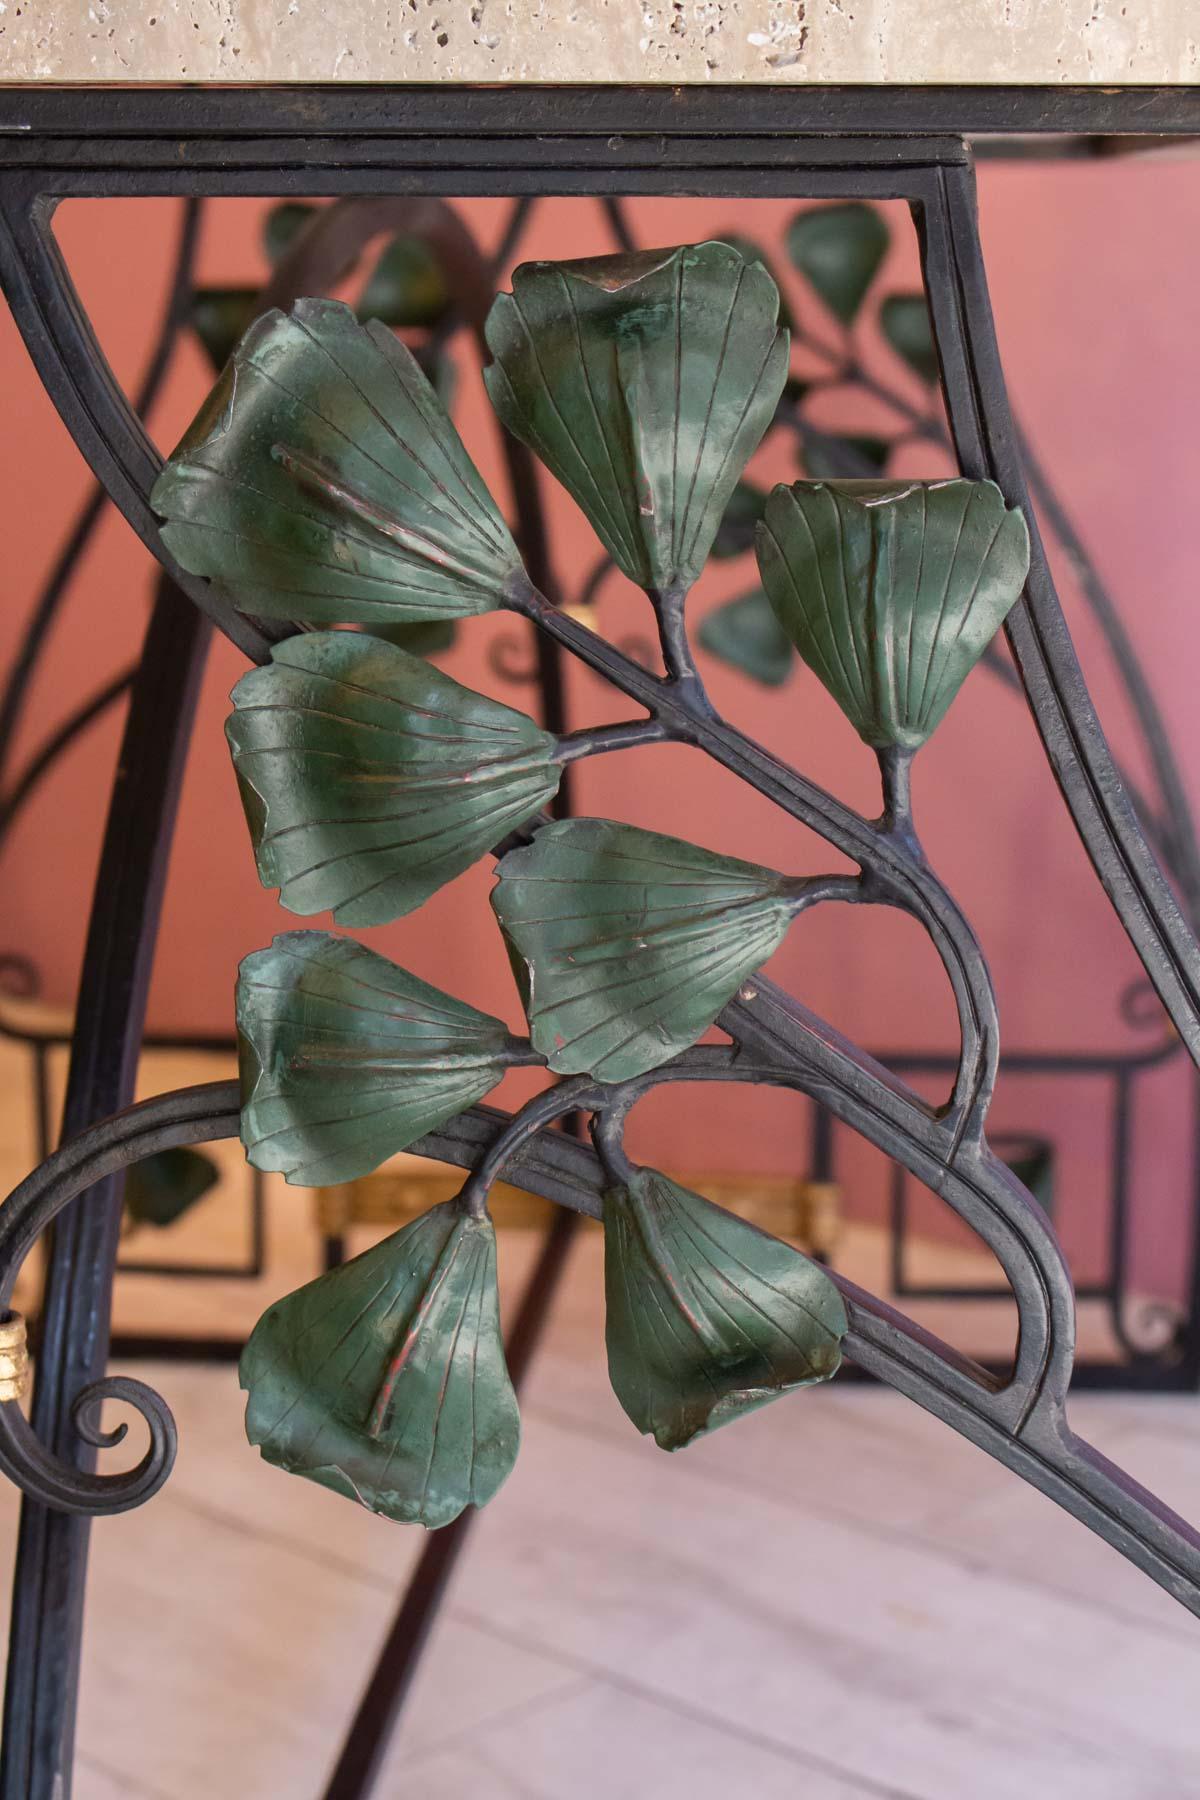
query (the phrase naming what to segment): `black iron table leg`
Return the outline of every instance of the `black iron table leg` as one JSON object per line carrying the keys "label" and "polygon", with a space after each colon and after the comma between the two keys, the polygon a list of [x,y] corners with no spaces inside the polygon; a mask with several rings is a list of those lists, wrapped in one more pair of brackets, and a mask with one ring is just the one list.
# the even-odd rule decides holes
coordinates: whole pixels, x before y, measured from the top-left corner
{"label": "black iron table leg", "polygon": [[[371,1792],[455,1566],[476,1515],[469,1509],[448,1526],[430,1535],[406,1589],[324,1792],[324,1800],[361,1800]],[[528,1279],[506,1346],[506,1358],[513,1383],[518,1392],[541,1336],[579,1224],[579,1215],[559,1208],[550,1226],[536,1263]]]}
{"label": "black iron table leg", "polygon": [[[128,1103],[132,1094],[170,844],[190,727],[209,634],[207,622],[162,578],[131,700],[97,878],[83,970],[64,1115],[66,1136]],[[17,1557],[0,1771],[3,1800],[69,1800],[81,1628],[90,1520],[53,1511],[27,1499],[23,1502]],[[103,1375],[108,1352],[110,1298],[121,1213],[121,1180],[111,1177],[83,1195],[56,1227],[49,1264],[32,1418],[36,1432],[65,1460],[92,1467],[96,1449],[81,1438],[71,1418],[77,1392]]]}

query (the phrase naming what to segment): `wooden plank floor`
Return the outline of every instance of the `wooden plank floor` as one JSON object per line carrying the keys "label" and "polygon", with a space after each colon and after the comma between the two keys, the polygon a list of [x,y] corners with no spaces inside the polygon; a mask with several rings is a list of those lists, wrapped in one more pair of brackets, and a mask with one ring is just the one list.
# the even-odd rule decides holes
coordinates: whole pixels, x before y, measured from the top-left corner
{"label": "wooden plank floor", "polygon": [[[1107,1549],[976,1450],[886,1391],[836,1386],[784,1400],[672,1458],[637,1437],[613,1401],[604,1374],[600,1238],[582,1235],[523,1403],[524,1443],[516,1474],[477,1524],[377,1791],[389,1800],[783,1800],[1184,1800],[1200,1792],[1200,1626]],[[267,1467],[245,1443],[233,1368],[140,1366],[176,1408],[182,1442],[177,1470],[157,1500],[94,1531],[75,1800],[315,1800],[422,1537]],[[1186,1513],[1200,1517],[1200,1402],[1082,1396],[1074,1408],[1076,1426]],[[127,1280],[126,1321],[236,1330],[264,1304],[265,1289]],[[272,1191],[272,1288],[293,1285],[313,1269],[313,1239],[303,1196]],[[527,1234],[505,1234],[503,1292],[508,1311],[535,1247]],[[1,1488],[0,1530],[11,1553],[16,1495]],[[223,1226],[211,1218],[205,1234],[237,1238],[238,1203]],[[156,1086],[188,1077],[159,1067]],[[15,1127],[0,1151],[21,1155]]]}

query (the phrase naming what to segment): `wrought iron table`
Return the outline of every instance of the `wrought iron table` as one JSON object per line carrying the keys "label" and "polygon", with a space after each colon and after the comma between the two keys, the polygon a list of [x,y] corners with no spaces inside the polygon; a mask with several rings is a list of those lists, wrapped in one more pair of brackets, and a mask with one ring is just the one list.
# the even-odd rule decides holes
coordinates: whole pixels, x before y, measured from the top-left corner
{"label": "wrought iron table", "polygon": [[[90,1517],[146,1501],[170,1474],[174,1432],[167,1406],[139,1383],[105,1375],[122,1169],[154,1151],[238,1134],[237,1085],[219,1084],[128,1107],[179,783],[206,644],[215,628],[261,665],[280,634],[171,557],[150,498],[162,461],[109,371],[51,232],[54,208],[67,197],[117,195],[429,196],[490,194],[771,196],[905,200],[916,219],[949,423],[963,475],[997,484],[1008,506],[1028,513],[1021,454],[1005,398],[977,229],[969,138],[988,132],[1176,138],[1200,134],[1200,89],[1029,88],[468,88],[97,89],[7,90],[0,99],[0,280],[41,380],[98,480],[165,571],[136,672],[93,904],[68,1081],[63,1144],[0,1209],[0,1271],[6,1295],[30,1246],[55,1221],[31,1423],[11,1396],[0,1405],[0,1465],[23,1489],[0,1785],[6,1799],[57,1800],[68,1788]],[[1065,1405],[1074,1354],[1071,1281],[1041,1212],[988,1155],[983,1128],[1000,1046],[977,947],[948,914],[936,918],[958,993],[964,1047],[950,1109],[935,1115],[853,1046],[764,982],[741,988],[720,1017],[742,1056],[675,1065],[673,1078],[788,1080],[943,1196],[996,1251],[1017,1300],[1022,1327],[1015,1365],[1007,1380],[978,1369],[845,1280],[846,1355],[997,1457],[1114,1544],[1193,1611],[1200,1612],[1200,1537],[1068,1430]],[[1200,1061],[1200,949],[1122,788],[1073,651],[1035,531],[1027,585],[1006,630],[1049,763],[1096,871],[1188,1053]],[[621,1154],[603,1123],[596,1135],[608,1172],[584,1143],[546,1131],[506,1140],[504,1116],[478,1106],[420,1139],[420,1151],[477,1172],[506,1144],[519,1185],[563,1204],[507,1346],[512,1378],[519,1382],[577,1213],[598,1213]],[[886,841],[849,822],[833,801],[700,715],[548,604],[524,599],[544,643],[590,663],[669,729],[757,781],[860,855],[865,881],[899,880]],[[463,1535],[462,1519],[430,1541],[328,1792],[363,1793]],[[96,1400],[127,1399],[150,1425],[151,1448],[129,1473],[96,1475]],[[541,1126],[581,1109],[609,1117],[595,1085],[576,1077],[530,1122]],[[903,837],[908,816],[903,766],[884,757],[886,823]],[[521,544],[535,587],[547,588],[544,543]]]}

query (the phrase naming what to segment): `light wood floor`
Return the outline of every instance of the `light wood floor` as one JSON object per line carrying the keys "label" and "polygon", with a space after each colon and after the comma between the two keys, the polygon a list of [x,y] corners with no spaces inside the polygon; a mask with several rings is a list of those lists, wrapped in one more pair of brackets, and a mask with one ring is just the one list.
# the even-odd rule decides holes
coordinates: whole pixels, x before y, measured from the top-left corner
{"label": "light wood floor", "polygon": [[[887,1391],[836,1386],[783,1401],[670,1458],[634,1434],[605,1383],[599,1235],[583,1234],[523,1400],[524,1444],[516,1473],[475,1528],[378,1789],[390,1800],[860,1800],[1183,1800],[1200,1794],[1200,1625],[1098,1542],[977,1451]],[[423,1538],[266,1466],[245,1444],[234,1370],[173,1365],[138,1369],[169,1397],[180,1423],[180,1461],[165,1491],[141,1510],[94,1529],[75,1800],[314,1800]],[[311,1274],[315,1253],[304,1195],[271,1191],[272,1275],[268,1284],[125,1281],[119,1303],[124,1323],[237,1332],[271,1296]],[[1075,1425],[1183,1512],[1200,1517],[1200,1402],[1080,1396]],[[235,1250],[242,1212],[236,1193],[188,1225],[211,1255]],[[0,1161],[6,1186],[27,1150],[12,1105],[16,1071],[1,1060]],[[535,1248],[529,1234],[508,1233],[501,1248],[508,1311]],[[12,1547],[16,1495],[0,1489],[0,1532]],[[205,1076],[158,1061],[152,1086]],[[850,1246],[865,1268],[880,1251],[865,1232]]]}

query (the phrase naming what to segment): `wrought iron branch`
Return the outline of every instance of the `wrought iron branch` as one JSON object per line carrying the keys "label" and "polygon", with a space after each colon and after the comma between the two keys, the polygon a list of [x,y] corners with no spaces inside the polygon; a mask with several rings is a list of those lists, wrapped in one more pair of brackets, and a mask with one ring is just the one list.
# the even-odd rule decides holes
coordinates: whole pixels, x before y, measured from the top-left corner
{"label": "wrought iron branch", "polygon": [[638,665],[580,621],[551,606],[530,584],[522,584],[508,603],[664,724],[673,740],[698,747],[859,864],[864,876],[863,898],[900,907],[926,925],[951,980],[959,1016],[963,1052],[949,1109],[957,1137],[980,1135],[994,1085],[999,1049],[999,1030],[994,994],[983,954],[971,926],[934,873],[914,839],[893,832],[887,819],[873,824],[721,719],[692,686],[658,676]]}

